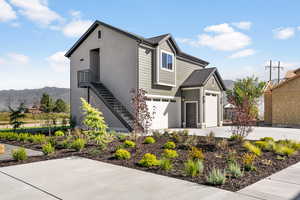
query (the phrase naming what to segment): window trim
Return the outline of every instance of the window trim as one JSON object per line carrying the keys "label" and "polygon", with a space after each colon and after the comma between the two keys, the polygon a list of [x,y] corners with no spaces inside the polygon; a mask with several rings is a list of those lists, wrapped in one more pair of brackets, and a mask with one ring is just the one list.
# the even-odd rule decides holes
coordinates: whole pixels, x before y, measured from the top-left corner
{"label": "window trim", "polygon": [[[174,72],[175,65],[175,61],[174,57],[175,57],[173,53],[163,50],[161,50],[160,53],[160,69],[163,70],[170,72]],[[172,57],[172,68],[171,70],[163,67],[162,64],[163,66],[162,57],[163,53],[168,54],[166,55],[171,55]]]}

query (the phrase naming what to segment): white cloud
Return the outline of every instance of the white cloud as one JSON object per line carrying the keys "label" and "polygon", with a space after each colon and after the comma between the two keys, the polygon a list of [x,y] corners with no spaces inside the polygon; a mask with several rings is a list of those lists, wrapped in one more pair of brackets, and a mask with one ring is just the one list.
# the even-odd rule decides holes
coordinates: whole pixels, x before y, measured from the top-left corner
{"label": "white cloud", "polygon": [[69,60],[64,56],[66,52],[62,51],[60,51],[53,54],[46,59],[48,61],[49,65],[54,71],[59,72],[64,72],[68,71],[69,65]]}
{"label": "white cloud", "polygon": [[274,38],[283,40],[288,39],[294,36],[295,32],[295,29],[292,27],[289,27],[285,28],[278,28],[273,30]]}
{"label": "white cloud", "polygon": [[255,50],[251,49],[246,49],[239,51],[231,55],[229,58],[238,58],[250,56],[254,54],[255,54]]}
{"label": "white cloud", "polygon": [[47,26],[53,22],[62,21],[63,19],[59,14],[49,8],[46,0],[10,0],[11,3],[15,6],[19,8],[18,12],[25,16],[30,20],[41,25]]}
{"label": "white cloud", "polygon": [[81,12],[80,11],[72,10],[69,12],[72,17],[76,18],[80,18],[81,16]]}
{"label": "white cloud", "polygon": [[12,20],[17,18],[16,13],[10,5],[4,0],[0,0],[0,22],[4,22]]}
{"label": "white cloud", "polygon": [[242,22],[238,22],[232,23],[232,25],[240,29],[247,30],[249,30],[251,28],[252,24],[251,22],[247,21],[240,21]]}
{"label": "white cloud", "polygon": [[79,20],[74,20],[64,26],[62,30],[64,35],[68,37],[78,37],[82,35],[92,24],[93,22],[89,20],[83,20],[77,19]]}
{"label": "white cloud", "polygon": [[234,29],[226,23],[223,23],[223,24],[208,26],[204,28],[204,31],[208,32],[223,33],[227,33],[234,32]]}
{"label": "white cloud", "polygon": [[204,30],[206,32],[213,32],[210,34],[199,34],[196,40],[187,38],[179,38],[178,41],[195,47],[206,46],[215,50],[228,51],[238,50],[243,48],[251,44],[251,38],[245,34],[234,30],[229,24],[225,23],[224,24],[214,25],[205,27]]}
{"label": "white cloud", "polygon": [[8,56],[10,58],[10,62],[21,64],[25,64],[29,63],[29,57],[25,55],[16,53],[9,53]]}

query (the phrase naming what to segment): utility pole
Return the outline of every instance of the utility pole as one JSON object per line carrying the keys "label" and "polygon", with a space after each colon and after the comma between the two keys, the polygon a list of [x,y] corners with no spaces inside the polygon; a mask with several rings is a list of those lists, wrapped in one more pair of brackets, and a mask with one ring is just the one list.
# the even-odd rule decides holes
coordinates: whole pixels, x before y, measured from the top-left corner
{"label": "utility pole", "polygon": [[272,81],[272,69],[277,69],[278,76],[276,77],[278,77],[277,80],[278,84],[280,81],[280,70],[283,70],[283,67],[279,65],[281,64],[279,60],[278,62],[278,66],[272,66],[272,60],[270,60],[270,62],[269,66],[264,66],[266,67],[264,68],[269,70],[269,81]]}
{"label": "utility pole", "polygon": [[272,79],[272,67],[273,69],[272,64],[272,60],[270,60],[270,65],[269,66],[265,66],[265,69],[269,69],[269,80],[271,83]]}
{"label": "utility pole", "polygon": [[278,79],[277,81],[279,84],[280,80],[280,70],[283,70],[283,68],[284,67],[280,66],[280,61],[278,61],[278,65],[276,68],[276,66],[272,68],[279,70],[277,71],[278,75]]}

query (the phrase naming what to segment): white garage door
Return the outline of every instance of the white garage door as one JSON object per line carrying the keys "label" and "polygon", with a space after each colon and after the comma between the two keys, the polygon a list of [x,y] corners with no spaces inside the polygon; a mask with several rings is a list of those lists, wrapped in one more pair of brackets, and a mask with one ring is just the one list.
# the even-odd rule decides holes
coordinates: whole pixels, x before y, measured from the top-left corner
{"label": "white garage door", "polygon": [[150,100],[152,101],[147,101],[147,104],[151,114],[154,108],[155,109],[155,113],[151,128],[155,129],[176,128],[181,126],[181,116],[180,101],[178,100],[175,102],[158,101]]}
{"label": "white garage door", "polygon": [[218,125],[218,96],[216,94],[206,93],[205,100],[205,119],[206,127],[214,127]]}

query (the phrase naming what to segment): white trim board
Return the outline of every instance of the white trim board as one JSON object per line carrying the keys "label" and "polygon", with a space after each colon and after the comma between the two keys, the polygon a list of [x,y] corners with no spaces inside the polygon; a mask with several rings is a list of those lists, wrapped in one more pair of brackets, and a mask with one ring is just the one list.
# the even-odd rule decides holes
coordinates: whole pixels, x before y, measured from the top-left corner
{"label": "white trim board", "polygon": [[158,98],[173,99],[180,99],[181,97],[170,96],[156,95],[147,94],[144,96],[151,98]]}
{"label": "white trim board", "polygon": [[201,87],[190,87],[186,88],[181,88],[181,90],[188,90],[201,89]]}
{"label": "white trim board", "polygon": [[[174,72],[175,71],[174,67],[175,69],[175,64],[174,60],[175,62],[175,57],[174,53],[172,53],[168,51],[161,49],[160,52],[160,69],[163,70],[170,72]],[[162,67],[162,54],[164,53],[168,55],[171,55],[172,57],[172,70],[168,69]]]}

